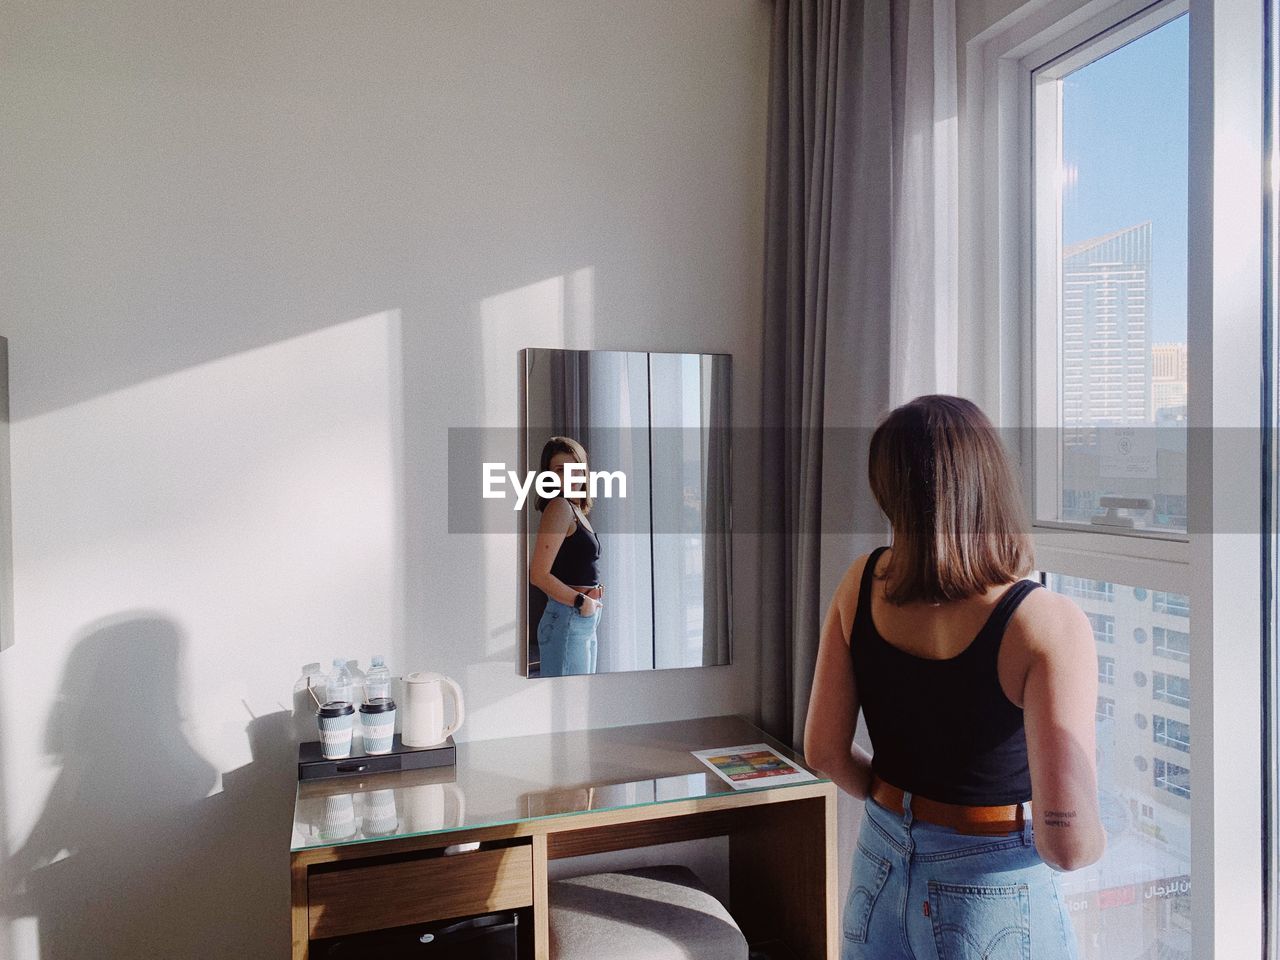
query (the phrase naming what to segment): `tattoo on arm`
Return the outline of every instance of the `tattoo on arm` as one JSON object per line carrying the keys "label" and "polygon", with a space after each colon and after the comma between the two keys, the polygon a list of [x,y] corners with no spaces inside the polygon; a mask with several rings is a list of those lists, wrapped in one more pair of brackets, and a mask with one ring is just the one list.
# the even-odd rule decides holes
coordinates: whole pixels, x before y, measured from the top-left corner
{"label": "tattoo on arm", "polygon": [[1076,810],[1048,810],[1045,815],[1045,823],[1048,826],[1061,827],[1071,827],[1077,815]]}

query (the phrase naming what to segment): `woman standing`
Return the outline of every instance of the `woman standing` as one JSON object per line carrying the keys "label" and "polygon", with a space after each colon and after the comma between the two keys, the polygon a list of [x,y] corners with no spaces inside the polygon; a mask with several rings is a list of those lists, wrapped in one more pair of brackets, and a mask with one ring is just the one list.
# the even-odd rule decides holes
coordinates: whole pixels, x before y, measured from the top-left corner
{"label": "woman standing", "polygon": [[[603,587],[597,574],[601,543],[586,518],[592,507],[591,497],[570,498],[562,495],[583,484],[588,458],[582,445],[572,438],[556,436],[547,441],[541,454],[539,473],[550,471],[561,475],[561,495],[549,499],[535,494],[535,506],[542,514],[529,573],[530,582],[547,595],[547,604],[538,623],[539,676],[554,676],[596,672],[597,630],[602,605]],[[575,479],[564,470],[567,463],[582,464],[582,470]]]}
{"label": "woman standing", "polygon": [[[806,757],[847,792],[866,801],[843,918],[843,960],[913,960],[924,957],[1041,960],[1076,957],[1075,940],[1055,874],[1096,862],[1106,845],[1098,810],[1094,723],[1097,689],[1096,655],[1090,621],[1072,602],[1023,577],[1032,569],[1032,550],[1015,477],[992,424],[973,403],[955,396],[920,397],[892,412],[871,437],[869,465],[870,488],[892,527],[892,543],[854,561],[836,592],[822,633],[804,740]],[[866,721],[873,754],[852,743],[860,710]]]}

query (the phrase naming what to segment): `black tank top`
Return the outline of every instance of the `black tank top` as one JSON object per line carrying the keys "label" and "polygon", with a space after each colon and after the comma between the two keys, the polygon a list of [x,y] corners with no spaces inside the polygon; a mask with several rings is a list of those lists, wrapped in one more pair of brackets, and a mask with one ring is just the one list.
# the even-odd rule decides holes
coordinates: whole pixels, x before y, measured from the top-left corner
{"label": "black tank top", "polygon": [[576,529],[572,535],[565,537],[553,561],[550,573],[569,586],[592,586],[600,582],[598,574],[598,560],[600,556],[600,543],[595,533],[587,529],[576,506],[570,503],[575,515]]}
{"label": "black tank top", "polygon": [[1022,710],[1009,701],[999,684],[997,659],[1005,627],[1019,604],[1040,583],[1023,579],[1006,588],[976,638],[958,656],[941,660],[918,657],[891,645],[876,631],[871,614],[872,576],[884,546],[871,553],[863,575],[849,643],[858,693],[873,748],[872,770],[883,780],[908,792],[942,802],[972,805],[1004,805],[1032,799]]}

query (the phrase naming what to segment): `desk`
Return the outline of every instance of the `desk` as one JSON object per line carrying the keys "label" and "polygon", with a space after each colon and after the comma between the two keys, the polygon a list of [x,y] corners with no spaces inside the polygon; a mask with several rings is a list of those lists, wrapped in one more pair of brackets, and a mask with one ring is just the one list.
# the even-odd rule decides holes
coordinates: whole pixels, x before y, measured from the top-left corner
{"label": "desk", "polygon": [[[828,780],[734,790],[688,752],[764,741],[799,766],[801,758],[741,716],[727,716],[458,743],[456,766],[299,784],[291,853],[293,958],[306,960],[310,940],[519,907],[531,907],[536,960],[549,960],[547,863],[552,859],[714,836],[729,837],[730,911],[752,945],[781,940],[801,960],[837,960],[836,787]],[[477,841],[478,850],[443,856],[444,847]]]}

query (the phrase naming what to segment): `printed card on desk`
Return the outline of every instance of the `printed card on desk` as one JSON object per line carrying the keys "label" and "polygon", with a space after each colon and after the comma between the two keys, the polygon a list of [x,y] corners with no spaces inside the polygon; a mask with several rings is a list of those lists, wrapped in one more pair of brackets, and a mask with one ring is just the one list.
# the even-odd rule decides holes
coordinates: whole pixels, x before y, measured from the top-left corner
{"label": "printed card on desk", "polygon": [[814,775],[798,767],[764,743],[752,744],[692,751],[693,755],[735,789],[740,789],[803,782],[817,779]]}

